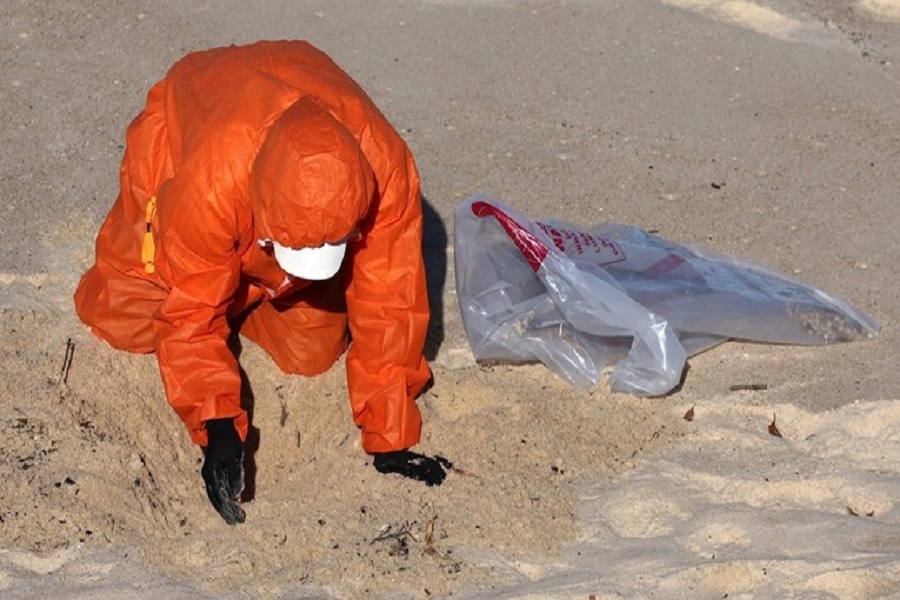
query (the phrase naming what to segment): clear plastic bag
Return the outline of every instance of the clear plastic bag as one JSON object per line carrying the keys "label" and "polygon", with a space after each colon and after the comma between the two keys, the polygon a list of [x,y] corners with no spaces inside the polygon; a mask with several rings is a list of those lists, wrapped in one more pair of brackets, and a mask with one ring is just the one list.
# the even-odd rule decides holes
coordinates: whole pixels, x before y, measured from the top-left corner
{"label": "clear plastic bag", "polygon": [[490,197],[474,196],[456,210],[454,240],[456,287],[466,333],[476,361],[542,362],[560,376],[583,389],[598,385],[603,368],[615,365],[610,382],[612,390],[642,395],[662,395],[679,384],[686,358],[731,338],[775,343],[817,345],[875,337],[880,325],[848,304],[784,274],[705,249],[676,244],[626,225],[601,224],[587,230],[557,221],[537,222]]}

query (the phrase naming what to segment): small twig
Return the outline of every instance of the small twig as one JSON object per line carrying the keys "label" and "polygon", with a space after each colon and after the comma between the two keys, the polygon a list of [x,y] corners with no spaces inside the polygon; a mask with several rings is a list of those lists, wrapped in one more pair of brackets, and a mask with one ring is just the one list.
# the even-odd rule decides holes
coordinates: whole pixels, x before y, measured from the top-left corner
{"label": "small twig", "polygon": [[747,384],[734,384],[729,387],[730,391],[753,391],[766,390],[768,387],[768,385],[764,383],[749,383]]}
{"label": "small twig", "polygon": [[398,539],[408,537],[413,537],[411,533],[411,528],[417,522],[413,521],[414,522],[405,522],[404,525],[395,531],[391,525],[385,525],[376,537],[371,540],[370,544],[391,539]]}
{"label": "small twig", "polygon": [[66,344],[65,354],[58,381],[58,385],[63,386],[67,386],[67,379],[74,355],[75,344],[71,338],[68,338]]}
{"label": "small twig", "polygon": [[283,400],[281,400],[280,408],[279,425],[282,427],[284,427],[287,421],[289,413],[288,412],[286,402]]}

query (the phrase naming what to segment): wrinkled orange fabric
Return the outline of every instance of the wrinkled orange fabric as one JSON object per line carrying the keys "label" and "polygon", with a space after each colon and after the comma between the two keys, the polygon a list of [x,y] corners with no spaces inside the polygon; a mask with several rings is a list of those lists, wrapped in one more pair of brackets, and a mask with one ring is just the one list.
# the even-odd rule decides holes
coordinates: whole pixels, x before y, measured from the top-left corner
{"label": "wrinkled orange fabric", "polygon": [[[128,126],[118,197],[97,236],[95,265],[83,276],[74,296],[77,314],[100,337],[124,351],[156,353],[168,401],[185,423],[195,444],[206,445],[205,420],[234,417],[241,438],[245,440],[249,421],[240,404],[240,379],[237,361],[227,345],[231,324],[241,322],[241,332],[264,348],[284,372],[311,375],[327,370],[346,348],[348,327],[353,337],[346,363],[351,408],[367,453],[407,449],[420,441],[420,414],[414,400],[431,375],[422,353],[429,315],[421,250],[422,216],[418,174],[410,150],[361,88],[326,55],[302,41],[278,41],[195,52],[184,57],[149,91],[144,111]],[[291,280],[258,240],[267,238],[294,248],[338,241],[358,228],[361,236],[350,243],[340,274],[327,282]],[[141,251],[148,228],[153,242],[152,266],[146,266]],[[156,203],[147,222],[150,198]]]}

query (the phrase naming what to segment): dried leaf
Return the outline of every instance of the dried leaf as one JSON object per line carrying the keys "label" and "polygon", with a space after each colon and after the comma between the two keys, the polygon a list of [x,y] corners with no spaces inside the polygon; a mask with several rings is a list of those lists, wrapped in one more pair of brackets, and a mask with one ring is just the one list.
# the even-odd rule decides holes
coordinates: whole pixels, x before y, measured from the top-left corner
{"label": "dried leaf", "polygon": [[425,540],[424,538],[425,546],[424,553],[430,556],[436,556],[440,558],[444,558],[433,545],[434,537],[434,523],[437,517],[433,516],[426,524],[425,529]]}
{"label": "dried leaf", "polygon": [[478,475],[457,467],[453,467],[449,470],[455,474],[466,477],[471,477],[473,478],[480,479],[482,478]]}
{"label": "dried leaf", "polygon": [[425,542],[426,546],[431,547],[433,544],[434,523],[436,516],[426,523],[425,532]]}
{"label": "dried leaf", "polygon": [[689,422],[693,421],[694,417],[694,406],[692,405],[686,412],[684,415],[684,420]]}
{"label": "dried leaf", "polygon": [[768,433],[773,436],[781,438],[783,437],[776,425],[776,418],[773,413],[773,418],[772,422],[768,426]]}

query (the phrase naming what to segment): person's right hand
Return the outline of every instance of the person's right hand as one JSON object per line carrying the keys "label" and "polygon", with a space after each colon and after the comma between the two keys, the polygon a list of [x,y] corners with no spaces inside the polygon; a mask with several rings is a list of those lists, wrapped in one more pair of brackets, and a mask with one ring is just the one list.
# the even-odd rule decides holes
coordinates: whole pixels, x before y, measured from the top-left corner
{"label": "person's right hand", "polygon": [[215,509],[229,525],[245,522],[245,512],[236,501],[244,488],[243,457],[243,445],[234,426],[233,418],[209,420],[205,422],[208,436],[205,458],[201,472],[209,499]]}

